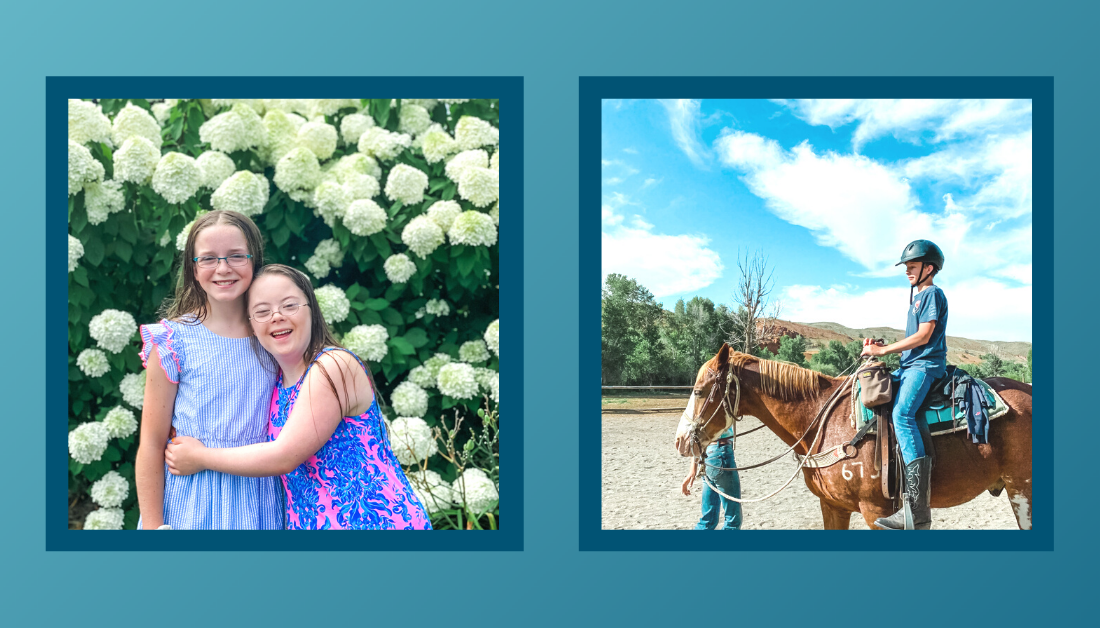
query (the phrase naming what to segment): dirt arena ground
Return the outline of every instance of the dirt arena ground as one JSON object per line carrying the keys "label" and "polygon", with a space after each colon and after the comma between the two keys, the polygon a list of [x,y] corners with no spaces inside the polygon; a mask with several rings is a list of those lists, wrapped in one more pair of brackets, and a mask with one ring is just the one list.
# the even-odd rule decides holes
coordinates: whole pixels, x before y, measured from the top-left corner
{"label": "dirt arena ground", "polygon": [[[690,497],[680,494],[680,483],[690,470],[690,461],[676,453],[672,444],[681,411],[671,413],[603,413],[602,418],[602,520],[604,529],[692,529],[699,518],[702,485],[697,481]],[[803,479],[799,476],[787,488],[767,501],[743,506],[743,529],[823,529],[818,499],[808,490]],[[952,508],[933,510],[933,529],[1018,529],[1006,492],[995,498],[985,492],[966,504]],[[786,482],[796,465],[793,457],[789,456],[762,468],[740,472],[742,496],[747,499],[766,495]],[[739,439],[735,456],[739,464],[749,464],[767,459],[784,451],[787,447],[766,428]],[[853,513],[850,526],[853,531],[869,529],[860,514]],[[747,416],[739,425],[739,431],[746,431],[760,424],[756,419]],[[672,407],[678,403],[665,400],[646,407]]]}

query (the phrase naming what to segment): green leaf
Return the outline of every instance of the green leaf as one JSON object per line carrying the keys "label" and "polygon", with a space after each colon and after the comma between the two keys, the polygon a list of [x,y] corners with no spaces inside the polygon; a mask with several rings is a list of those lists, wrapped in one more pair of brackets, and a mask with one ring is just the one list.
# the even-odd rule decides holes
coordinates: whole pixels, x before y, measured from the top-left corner
{"label": "green leaf", "polygon": [[83,266],[78,266],[76,270],[71,274],[72,278],[79,284],[85,287],[88,287],[88,283],[87,272]]}
{"label": "green leaf", "polygon": [[271,234],[272,240],[276,245],[281,247],[289,240],[290,232],[288,228],[284,225],[275,230]]}
{"label": "green leaf", "polygon": [[404,336],[404,339],[416,348],[422,348],[428,341],[428,335],[424,329],[419,327],[408,330]]}
{"label": "green leaf", "polygon": [[70,457],[69,464],[69,469],[71,473],[75,476],[80,474],[84,466],[84,465],[71,458]]}
{"label": "green leaf", "polygon": [[400,201],[396,201],[387,211],[389,216],[391,219],[402,209],[403,205]]}
{"label": "green leaf", "polygon": [[459,273],[464,277],[469,276],[471,271],[472,270],[476,260],[476,255],[469,251],[463,255],[456,260]]}
{"label": "green leaf", "polygon": [[391,325],[399,326],[404,324],[404,320],[400,313],[392,308],[387,308],[381,312],[381,315],[384,320]]}
{"label": "green leaf", "polygon": [[448,396],[443,395],[441,401],[441,407],[445,410],[453,407],[459,403],[458,401]]}
{"label": "green leaf", "polygon": [[131,244],[123,240],[116,240],[114,253],[125,263],[129,263],[133,252]]}
{"label": "green leaf", "polygon": [[132,215],[119,215],[119,235],[130,244],[134,244],[137,242],[138,234],[137,228]]}
{"label": "green leaf", "polygon": [[288,227],[296,234],[302,235],[303,231],[303,226],[297,217],[296,212],[292,209],[288,208],[284,215],[284,219]]}
{"label": "green leaf", "polygon": [[456,186],[452,181],[448,186],[443,189],[441,196],[442,200],[452,200],[456,191]]}
{"label": "green leaf", "polygon": [[384,293],[384,297],[391,302],[395,301],[404,291],[407,284],[403,283],[398,283],[396,284],[391,284]]}
{"label": "green leaf", "polygon": [[122,459],[122,455],[120,451],[112,444],[107,447],[101,459],[110,462],[116,462]]}
{"label": "green leaf", "polygon": [[354,300],[358,295],[362,289],[358,283],[354,283],[346,290],[345,294],[349,300]]}
{"label": "green leaf", "polygon": [[82,375],[81,371],[75,366],[69,366],[69,381],[78,381],[81,379]]}
{"label": "green leaf", "polygon": [[412,345],[402,337],[394,337],[389,339],[388,344],[399,352],[404,355],[414,355],[416,351]]}
{"label": "green leaf", "polygon": [[97,234],[93,234],[84,244],[84,259],[88,261],[91,265],[98,267],[102,261],[104,256],[104,245]]}
{"label": "green leaf", "polygon": [[383,323],[381,316],[377,311],[367,310],[360,312],[359,317],[361,324],[370,325],[379,325]]}
{"label": "green leaf", "polygon": [[384,258],[388,258],[392,254],[392,250],[387,239],[383,233],[377,233],[370,236],[371,243],[374,244],[377,253]]}
{"label": "green leaf", "polygon": [[376,311],[380,311],[385,309],[389,307],[390,303],[387,299],[370,299],[366,300],[365,304],[368,309]]}

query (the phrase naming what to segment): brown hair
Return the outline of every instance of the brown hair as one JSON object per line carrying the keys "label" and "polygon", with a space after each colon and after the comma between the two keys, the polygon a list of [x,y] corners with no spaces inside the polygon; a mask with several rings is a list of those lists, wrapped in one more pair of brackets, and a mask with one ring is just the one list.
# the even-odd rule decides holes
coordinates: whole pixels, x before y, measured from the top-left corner
{"label": "brown hair", "polygon": [[[341,399],[333,379],[323,364],[318,362],[323,349],[331,347],[342,350],[358,358],[355,354],[335,340],[324,319],[309,277],[297,269],[281,264],[269,264],[259,269],[254,276],[253,283],[263,275],[280,275],[288,278],[305,295],[309,311],[311,332],[310,341],[303,354],[308,370],[314,363],[318,366],[338,401]],[[345,397],[348,401],[348,407],[341,409],[343,415],[347,416],[352,404],[348,391],[347,382],[342,370],[341,377]],[[363,359],[358,359],[366,373],[372,390],[378,399],[378,393],[369,367]],[[383,403],[379,397],[379,404]]]}
{"label": "brown hair", "polygon": [[186,241],[174,296],[161,307],[163,317],[180,322],[187,315],[194,315],[197,323],[203,321],[207,315],[207,295],[195,278],[195,267],[194,260],[197,235],[206,228],[221,224],[233,225],[240,229],[245,238],[252,263],[253,279],[258,275],[263,263],[263,239],[258,228],[250,218],[238,212],[223,210],[214,210],[197,218],[193,223]]}

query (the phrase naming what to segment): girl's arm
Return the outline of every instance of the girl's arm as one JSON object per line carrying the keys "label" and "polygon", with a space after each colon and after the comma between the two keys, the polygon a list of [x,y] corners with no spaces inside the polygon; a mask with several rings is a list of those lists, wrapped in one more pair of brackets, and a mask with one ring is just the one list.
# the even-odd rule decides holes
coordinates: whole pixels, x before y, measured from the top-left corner
{"label": "girl's arm", "polygon": [[164,524],[163,515],[164,483],[164,445],[169,435],[178,385],[169,381],[160,363],[158,349],[154,345],[147,360],[147,376],[141,420],[139,447],[135,463],[135,475],[138,501],[144,529],[156,529]]}
{"label": "girl's arm", "polygon": [[[287,474],[300,465],[319,450],[329,440],[343,418],[345,409],[367,408],[373,400],[373,393],[364,372],[354,358],[342,351],[323,354],[307,375],[286,424],[275,441],[233,448],[205,448],[196,438],[176,437],[167,449],[166,455],[170,471],[175,474],[186,475],[206,469],[247,477],[264,477]],[[320,367],[324,366],[336,387],[339,400],[333,393]],[[347,381],[347,396],[341,381]],[[348,395],[353,401],[348,405]]]}

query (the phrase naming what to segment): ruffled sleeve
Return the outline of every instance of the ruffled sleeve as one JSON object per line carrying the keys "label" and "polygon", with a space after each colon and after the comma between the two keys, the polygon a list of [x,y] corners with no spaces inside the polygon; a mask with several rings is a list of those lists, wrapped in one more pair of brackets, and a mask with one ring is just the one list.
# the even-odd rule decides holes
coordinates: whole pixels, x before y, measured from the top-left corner
{"label": "ruffled sleeve", "polygon": [[168,379],[173,383],[178,384],[181,367],[181,356],[178,347],[174,346],[173,339],[175,332],[169,321],[163,320],[158,324],[141,325],[139,329],[142,342],[142,348],[140,355],[143,365],[148,369],[148,359],[153,347],[157,348],[160,364]]}

